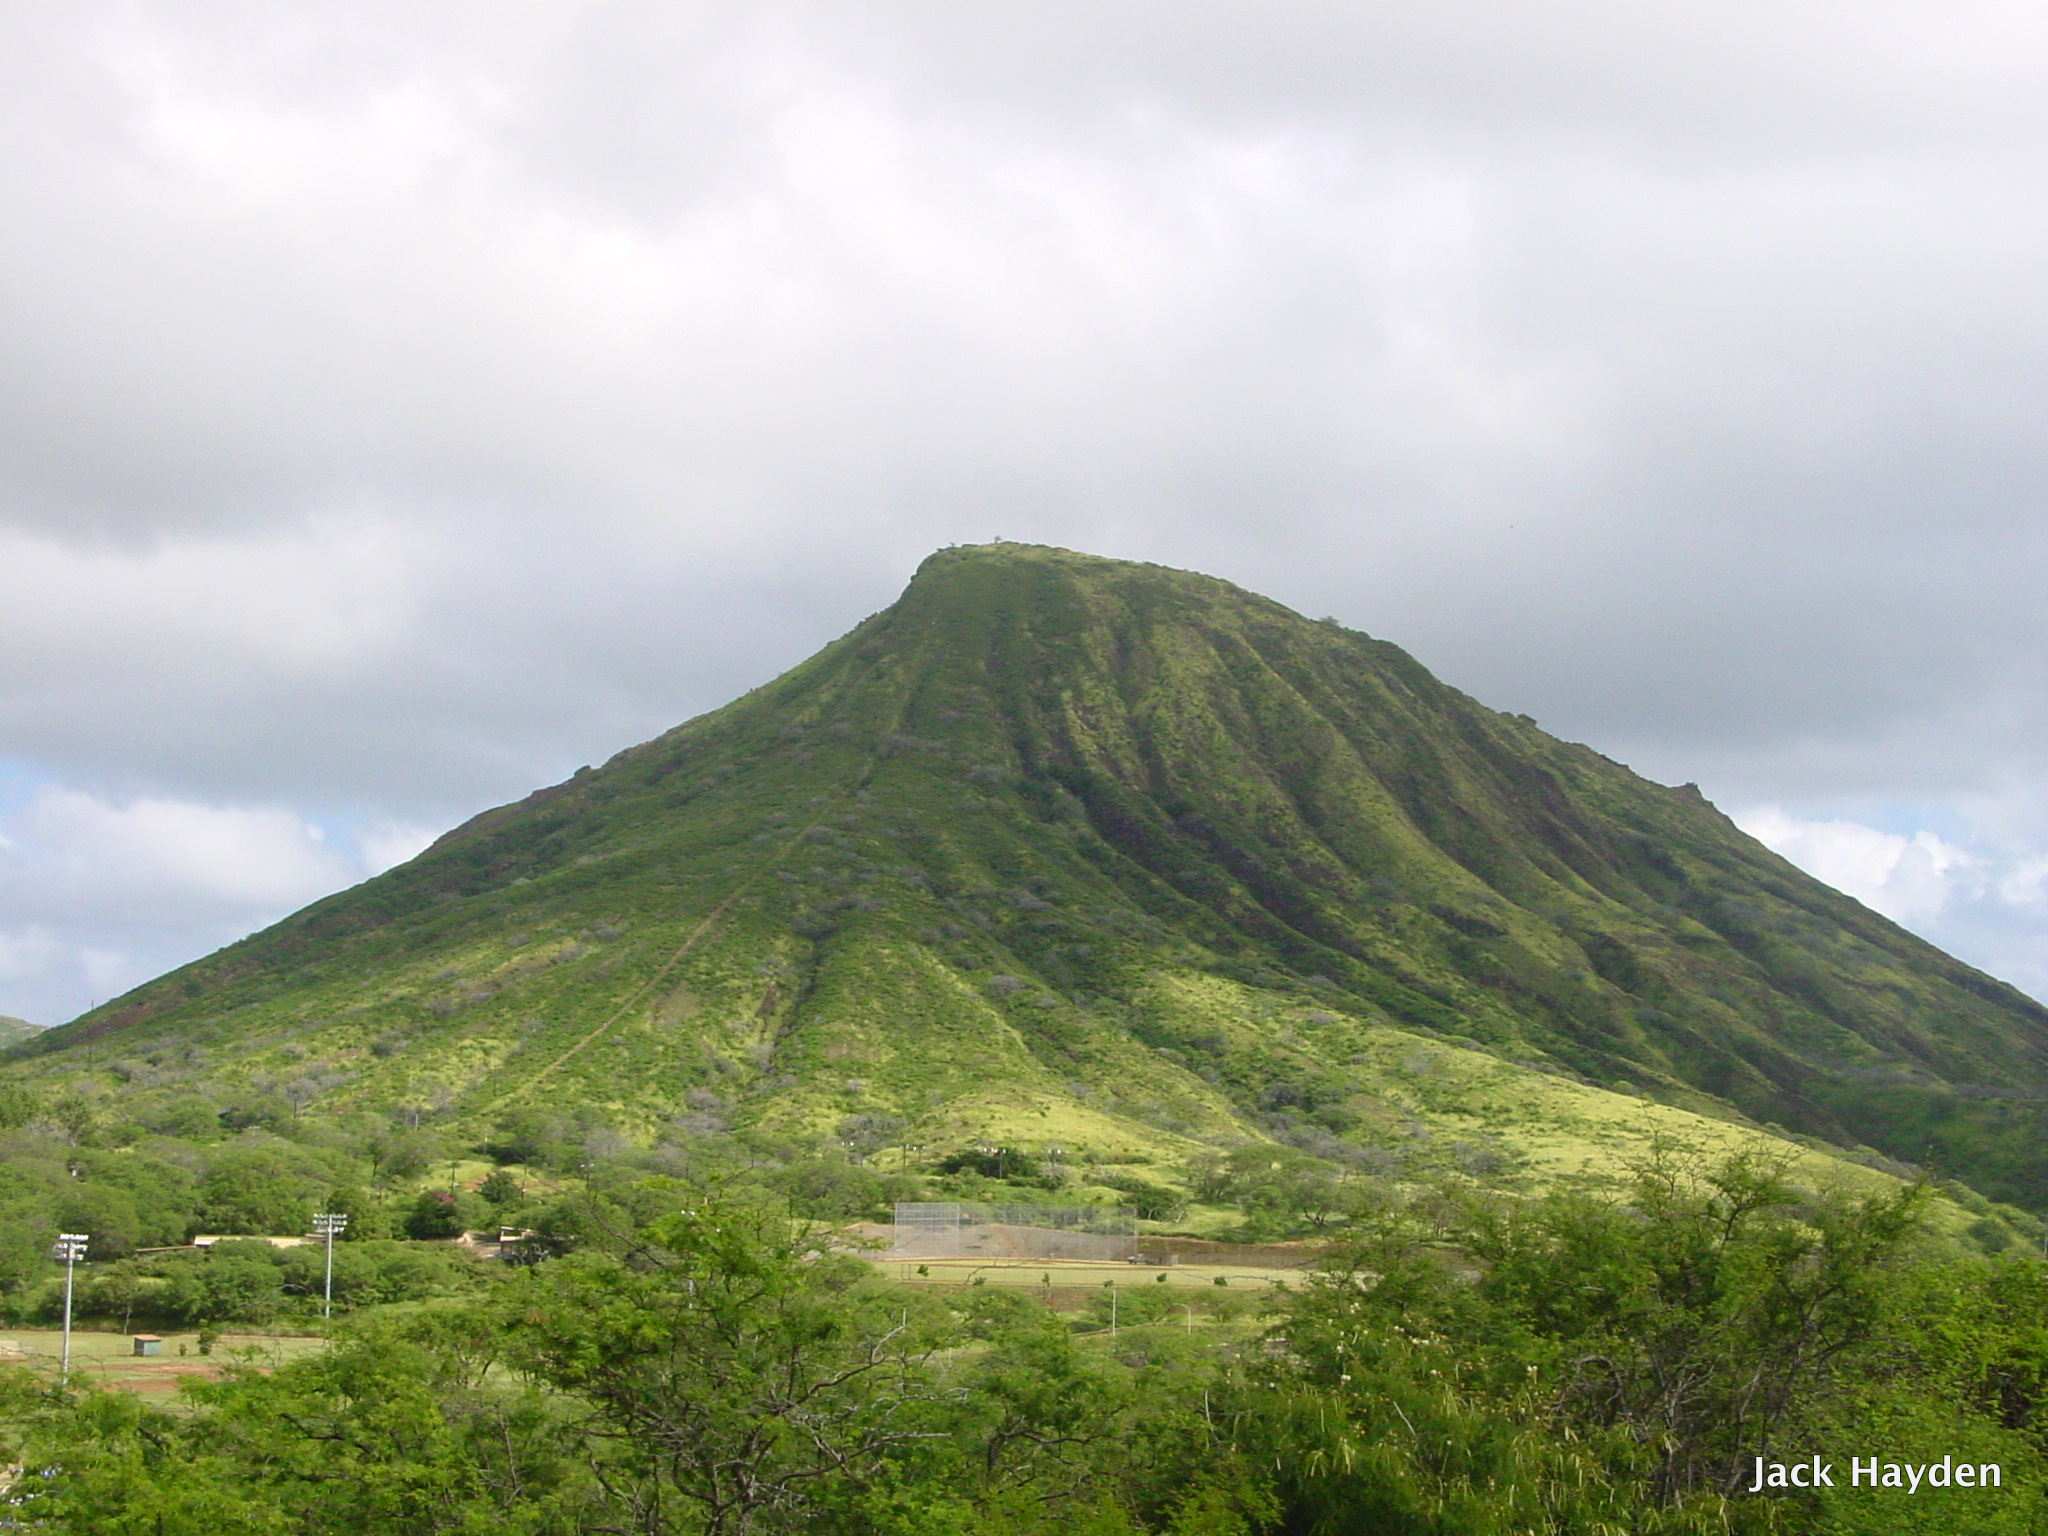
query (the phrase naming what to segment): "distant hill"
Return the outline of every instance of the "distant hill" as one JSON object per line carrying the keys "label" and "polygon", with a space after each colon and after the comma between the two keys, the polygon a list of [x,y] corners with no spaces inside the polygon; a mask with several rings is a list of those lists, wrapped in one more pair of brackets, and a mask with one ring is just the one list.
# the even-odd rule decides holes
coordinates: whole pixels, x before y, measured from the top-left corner
{"label": "distant hill", "polygon": [[184,1097],[283,1096],[310,1116],[399,1107],[479,1134],[517,1106],[601,1105],[626,1129],[677,1121],[875,1136],[926,1149],[996,1141],[1161,1157],[1264,1137],[1444,1165],[1518,1159],[1570,1172],[1667,1125],[1762,1124],[1931,1166],[2019,1204],[2048,1205],[2048,1011],[1814,880],[1739,831],[1692,787],[1666,788],[1444,685],[1400,649],[1201,575],[1006,543],[934,554],[897,602],[783,677],[604,764],[471,820],[404,865],[13,1049],[18,1074],[93,1078],[143,1118]]}
{"label": "distant hill", "polygon": [[0,1015],[0,1049],[40,1035],[43,1027],[12,1016]]}

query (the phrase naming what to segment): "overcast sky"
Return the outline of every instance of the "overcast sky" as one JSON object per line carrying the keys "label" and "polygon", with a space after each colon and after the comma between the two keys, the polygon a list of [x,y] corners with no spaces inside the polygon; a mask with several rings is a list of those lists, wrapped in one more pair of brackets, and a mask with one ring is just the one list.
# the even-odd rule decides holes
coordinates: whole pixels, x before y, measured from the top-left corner
{"label": "overcast sky", "polygon": [[453,821],[607,756],[775,674],[890,600],[932,547],[1004,536],[1202,569],[1402,644],[1451,683],[1670,782],[1687,781],[1806,867],[1989,970],[2048,997],[2048,622],[2039,596],[2048,531],[2048,11],[2035,4],[1678,0],[793,4],[6,1],[0,70],[0,1011],[48,1025],[409,854]]}

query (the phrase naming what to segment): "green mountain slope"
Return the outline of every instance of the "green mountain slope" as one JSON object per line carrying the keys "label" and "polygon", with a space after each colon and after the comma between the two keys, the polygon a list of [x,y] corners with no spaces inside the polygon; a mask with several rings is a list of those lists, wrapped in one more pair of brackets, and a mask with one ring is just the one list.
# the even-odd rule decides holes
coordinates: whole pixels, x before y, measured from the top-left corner
{"label": "green mountain slope", "polygon": [[1612,1126],[1705,1128],[1747,1118],[1930,1165],[2025,1205],[2048,1204],[2048,1011],[1809,878],[1741,833],[1691,788],[1666,789],[1444,686],[1400,650],[1200,575],[1000,544],[934,554],[897,603],[775,682],[559,785],[471,820],[412,862],[13,1049],[17,1072],[117,1094],[142,1118],[181,1098],[279,1094],[309,1116],[402,1105],[479,1132],[512,1106],[584,1103],[642,1129],[682,1118],[822,1133],[864,1119],[916,1147],[1019,1138],[1116,1156],[1273,1136],[1312,1148],[1339,1140],[1409,1162],[1515,1158],[1594,1164]]}
{"label": "green mountain slope", "polygon": [[33,1037],[40,1033],[42,1027],[12,1016],[0,1015],[0,1047],[8,1046]]}

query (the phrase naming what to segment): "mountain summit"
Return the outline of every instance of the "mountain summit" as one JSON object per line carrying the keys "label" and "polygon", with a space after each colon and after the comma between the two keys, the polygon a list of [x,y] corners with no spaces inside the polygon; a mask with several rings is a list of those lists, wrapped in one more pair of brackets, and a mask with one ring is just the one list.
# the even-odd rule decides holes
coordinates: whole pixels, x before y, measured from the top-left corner
{"label": "mountain summit", "polygon": [[312,1113],[401,1105],[480,1129],[515,1105],[597,1104],[622,1126],[724,1122],[818,1134],[858,1121],[928,1146],[1020,1138],[1099,1150],[1278,1138],[1384,1148],[1416,1134],[1431,1072],[1481,1058],[1525,1083],[1625,1091],[1639,1102],[1776,1125],[1950,1171],[2007,1200],[2048,1204],[2048,1011],[1817,882],[1744,835],[1690,787],[1668,789],[1449,688],[1398,648],[1202,575],[1000,543],[933,554],[898,601],[778,680],[568,781],[472,819],[408,863],[13,1049],[21,1070],[119,1076],[140,1118],[183,1096],[271,1092]]}

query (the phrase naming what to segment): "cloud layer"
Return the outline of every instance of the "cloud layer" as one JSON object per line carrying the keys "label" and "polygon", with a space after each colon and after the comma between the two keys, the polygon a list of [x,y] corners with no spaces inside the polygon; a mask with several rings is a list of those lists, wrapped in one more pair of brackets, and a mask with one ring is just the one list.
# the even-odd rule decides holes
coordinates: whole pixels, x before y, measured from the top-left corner
{"label": "cloud layer", "polygon": [[1735,806],[1775,806],[1780,845],[1985,963],[2007,964],[2043,920],[2024,883],[1925,906],[1970,868],[2019,872],[2048,852],[2043,706],[2044,387],[2048,19],[2014,5],[1481,3],[956,7],[925,4],[178,4],[85,4],[14,12],[0,83],[0,756],[18,767],[0,858],[0,1010],[52,1020],[101,993],[88,953],[139,975],[366,870],[355,827],[435,827],[605,755],[758,682],[887,601],[930,547],[1002,535],[1195,566],[1399,641],[1468,691]]}
{"label": "cloud layer", "polygon": [[343,840],[282,806],[221,806],[148,796],[119,802],[44,782],[15,795],[0,820],[0,987],[19,1016],[62,1019],[82,988],[88,1002],[116,995],[194,953],[225,943],[290,910],[412,856],[430,839],[425,830],[388,824],[361,827]]}

